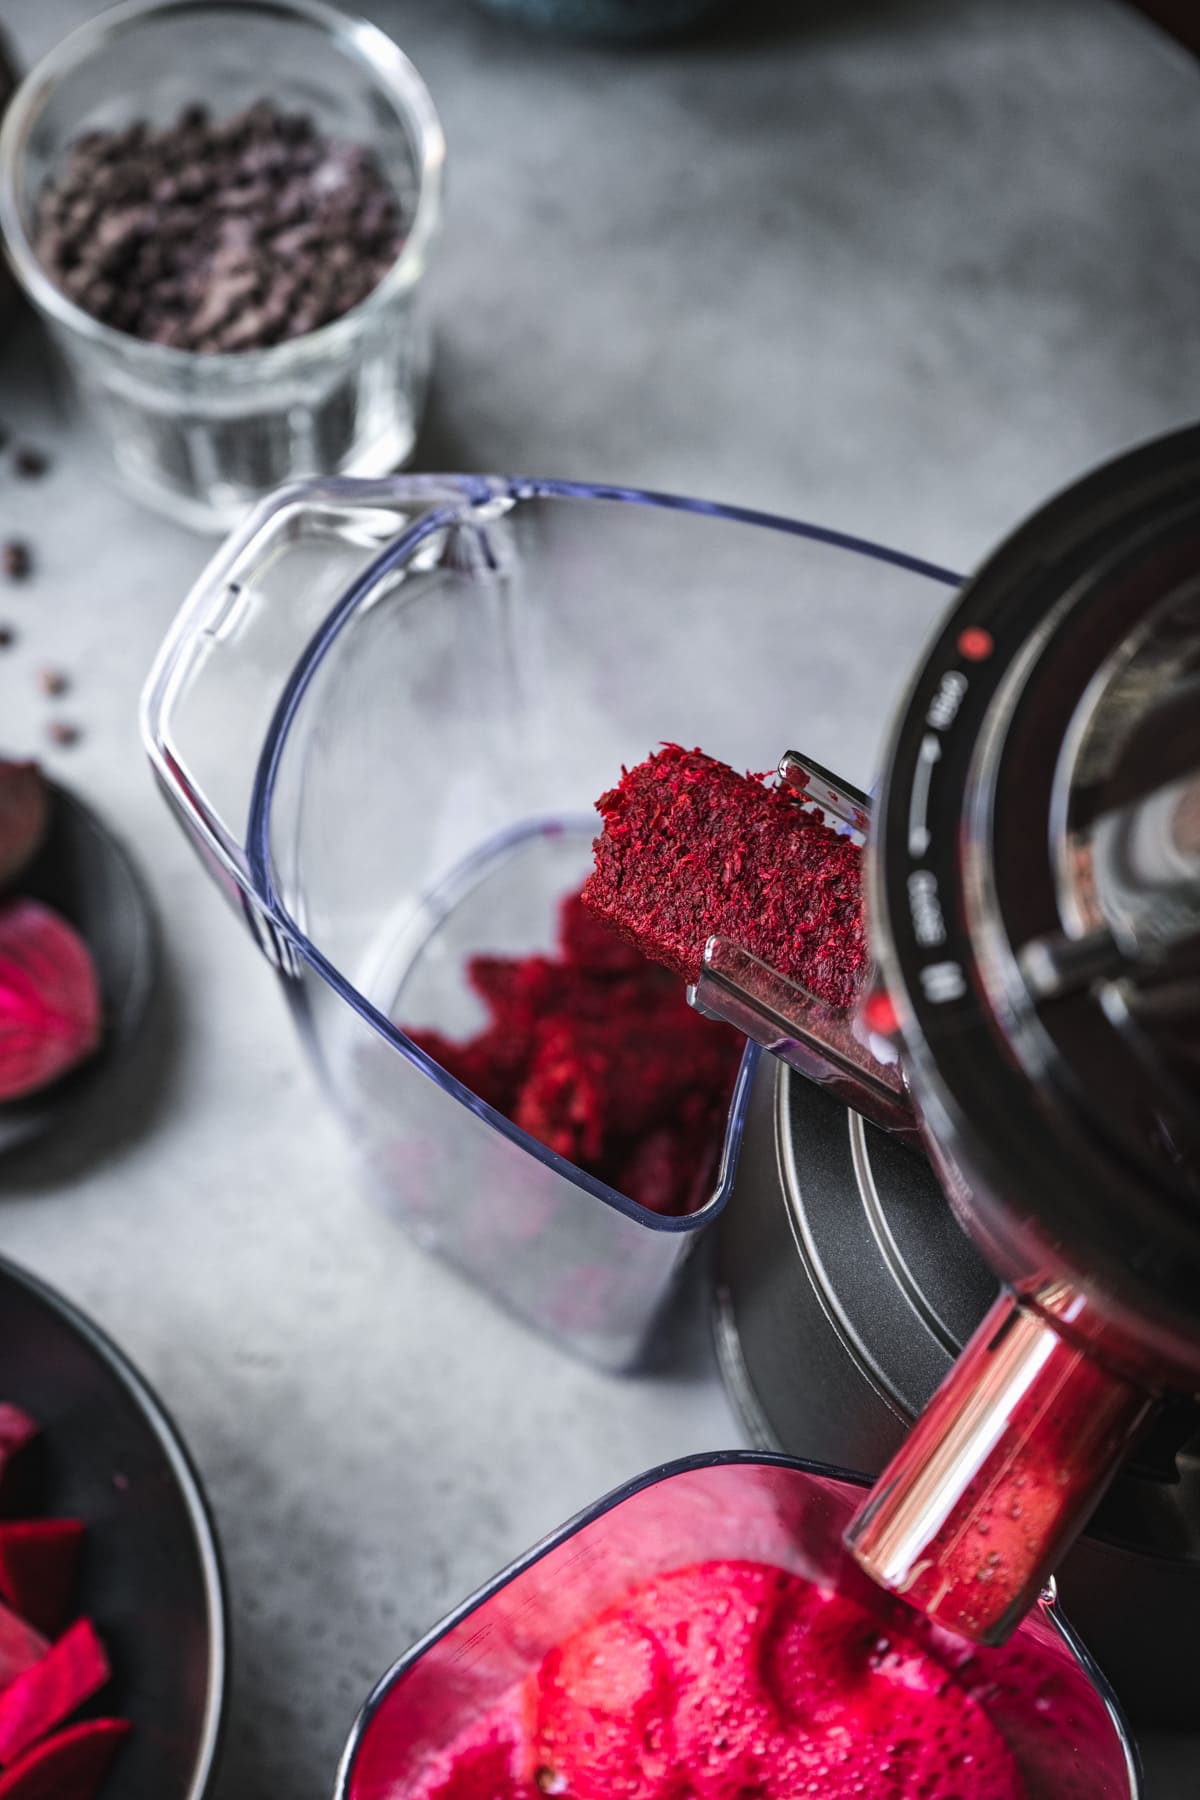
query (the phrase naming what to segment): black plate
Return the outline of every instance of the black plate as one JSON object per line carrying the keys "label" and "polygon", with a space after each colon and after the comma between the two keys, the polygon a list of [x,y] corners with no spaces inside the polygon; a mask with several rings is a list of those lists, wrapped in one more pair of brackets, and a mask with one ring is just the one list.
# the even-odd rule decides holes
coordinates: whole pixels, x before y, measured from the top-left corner
{"label": "black plate", "polygon": [[80,1610],[93,1618],[113,1661],[114,1681],[87,1711],[130,1718],[134,1728],[103,1789],[102,1800],[201,1800],[211,1789],[223,1711],[227,1630],[219,1553],[202,1491],[173,1425],[139,1375],[98,1329],[53,1291],[0,1257],[0,1399],[26,1408],[42,1424],[41,1467],[33,1470],[46,1514],[81,1517],[88,1527],[79,1598]]}
{"label": "black plate", "polygon": [[145,1017],[154,986],[157,960],[155,921],[143,884],[128,854],[98,817],[76,795],[50,781],[51,817],[47,837],[36,859],[14,884],[11,892],[40,900],[62,914],[86,942],[96,965],[103,1006],[104,1034],[97,1054],[50,1086],[24,1099],[0,1102],[0,1153],[24,1145],[59,1124],[65,1112],[91,1093],[131,1045]]}

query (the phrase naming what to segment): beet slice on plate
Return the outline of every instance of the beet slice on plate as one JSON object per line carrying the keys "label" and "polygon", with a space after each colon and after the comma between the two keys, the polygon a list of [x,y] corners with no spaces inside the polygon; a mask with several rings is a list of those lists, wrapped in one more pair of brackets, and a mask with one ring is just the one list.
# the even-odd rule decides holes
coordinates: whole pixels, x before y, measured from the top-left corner
{"label": "beet slice on plate", "polygon": [[46,837],[49,823],[50,805],[48,789],[39,769],[32,763],[0,761],[0,885],[6,886],[30,863]]}
{"label": "beet slice on plate", "polygon": [[23,1098],[50,1084],[97,1050],[102,1033],[102,999],[95,964],[83,939],[56,911],[33,899],[15,899],[0,906],[0,1098],[6,1101]]}
{"label": "beet slice on plate", "polygon": [[0,1764],[9,1765],[39,1739],[47,1735],[108,1682],[110,1671],[107,1656],[90,1620],[80,1619],[37,1661],[0,1693]]}
{"label": "beet slice on plate", "polygon": [[0,1523],[0,1595],[23,1619],[51,1638],[58,1635],[71,1615],[80,1555],[86,1529],[80,1520],[53,1518]]}
{"label": "beet slice on plate", "polygon": [[44,1657],[49,1648],[48,1640],[22,1618],[5,1606],[0,1604],[0,1690],[4,1689]]}
{"label": "beet slice on plate", "polygon": [[21,1408],[10,1403],[0,1403],[0,1457],[6,1461],[39,1435],[40,1428],[36,1420]]}
{"label": "beet slice on plate", "polygon": [[9,1517],[24,1509],[34,1510],[40,1500],[37,1463],[40,1459],[30,1451],[40,1438],[40,1427],[36,1420],[18,1406],[0,1402],[0,1510]]}
{"label": "beet slice on plate", "polygon": [[131,1728],[126,1720],[106,1718],[87,1721],[59,1732],[32,1748],[0,1776],[0,1800],[95,1800],[112,1761]]}

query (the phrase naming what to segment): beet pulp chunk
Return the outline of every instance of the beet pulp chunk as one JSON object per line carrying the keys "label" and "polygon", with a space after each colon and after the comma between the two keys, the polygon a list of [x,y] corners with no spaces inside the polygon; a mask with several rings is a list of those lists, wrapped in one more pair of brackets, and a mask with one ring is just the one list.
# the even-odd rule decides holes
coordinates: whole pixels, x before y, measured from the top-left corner
{"label": "beet pulp chunk", "polygon": [[701,1019],[672,982],[571,895],[560,906],[556,952],[517,958],[477,954],[467,965],[467,980],[489,1012],[487,1027],[466,1042],[454,1042],[435,1030],[410,1029],[407,1035],[465,1086],[546,1146],[653,1212],[678,1215],[696,1211],[707,1199],[743,1044],[736,1030]]}
{"label": "beet pulp chunk", "polygon": [[851,839],[830,829],[821,814],[798,806],[790,789],[770,786],[700,752],[669,743],[644,762],[622,773],[620,783],[596,802],[604,827],[595,844],[595,865],[581,893],[584,905],[648,957],[693,982],[699,977],[705,943],[711,935],[724,936],[818,998],[843,1009],[856,1001],[869,963],[864,929],[861,850]]}

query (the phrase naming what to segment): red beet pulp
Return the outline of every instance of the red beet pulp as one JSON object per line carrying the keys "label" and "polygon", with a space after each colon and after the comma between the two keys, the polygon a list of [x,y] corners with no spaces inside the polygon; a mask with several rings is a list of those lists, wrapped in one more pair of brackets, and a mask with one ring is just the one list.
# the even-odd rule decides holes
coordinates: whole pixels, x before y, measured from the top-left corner
{"label": "red beet pulp", "polygon": [[979,1704],[931,1652],[893,1630],[881,1637],[879,1624],[856,1600],[827,1591],[776,1567],[738,1560],[694,1565],[643,1584],[554,1649],[530,1678],[444,1752],[404,1794],[407,1800],[537,1800],[546,1794],[585,1800],[792,1800],[807,1795],[842,1800],[1024,1800],[1026,1787],[1004,1738]]}
{"label": "red beet pulp", "polygon": [[700,752],[669,743],[648,760],[622,773],[620,783],[597,801],[604,829],[595,843],[595,866],[582,891],[583,903],[647,956],[695,982],[708,937],[721,934],[820,998],[842,1009],[854,1004],[869,963],[864,931],[861,853],[854,841],[833,831],[818,812],[801,809],[788,787],[772,787]]}
{"label": "red beet pulp", "polygon": [[705,1201],[743,1046],[736,1031],[704,1020],[690,1008],[673,983],[571,896],[560,906],[558,954],[517,958],[477,955],[467,965],[468,982],[489,1010],[489,1026],[465,1043],[454,1043],[433,1030],[408,1030],[411,1038],[469,1089],[556,1152],[656,1213],[690,1213]]}

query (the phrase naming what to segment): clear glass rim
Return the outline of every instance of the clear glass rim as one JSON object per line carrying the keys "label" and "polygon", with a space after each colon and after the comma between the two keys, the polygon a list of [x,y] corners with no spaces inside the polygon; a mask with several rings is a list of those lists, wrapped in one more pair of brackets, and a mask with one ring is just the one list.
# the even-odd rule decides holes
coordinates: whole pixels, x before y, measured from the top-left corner
{"label": "clear glass rim", "polygon": [[[41,312],[75,335],[122,357],[143,361],[148,375],[177,376],[182,370],[209,370],[267,380],[284,364],[305,356],[332,352],[355,336],[362,321],[417,284],[439,225],[446,150],[444,134],[431,95],[411,60],[383,30],[366,20],[316,0],[164,0],[162,0],[124,0],[74,30],[48,51],[21,80],[0,124],[0,233],[16,278]],[[119,36],[148,22],[176,14],[235,11],[271,16],[283,21],[318,28],[367,68],[413,134],[417,183],[417,206],[407,238],[395,262],[372,292],[346,313],[303,336],[259,350],[200,353],[147,342],[95,319],[54,284],[39,261],[22,219],[18,188],[25,149],[37,118],[61,82]]]}
{"label": "clear glass rim", "polygon": [[309,685],[341,633],[379,581],[407,560],[423,541],[465,517],[473,506],[544,499],[616,503],[707,517],[766,529],[867,557],[956,589],[963,577],[940,566],[847,533],[756,510],[627,487],[546,479],[468,475],[426,476],[360,484],[349,479],[297,484],[285,491],[292,501],[308,492],[315,500],[346,501],[368,492],[382,501],[389,489],[410,499],[422,484],[444,496],[448,489],[462,496],[461,504],[435,506],[399,534],[340,595],[297,659],[273,712],[255,774],[247,836],[248,873],[257,901],[298,954],[378,1034],[434,1083],[524,1152],[644,1228],[664,1234],[690,1234],[711,1221],[726,1206],[736,1172],[752,1079],[761,1051],[748,1042],[731,1099],[717,1179],[711,1198],[697,1211],[681,1216],[655,1214],[543,1145],[473,1093],[434,1060],[364,996],[315,946],[284,904],[273,883],[270,838],[279,773],[290,730]]}
{"label": "clear glass rim", "polygon": [[[854,1471],[773,1452],[751,1451],[725,1451],[696,1454],[658,1466],[620,1485],[584,1509],[512,1561],[443,1618],[391,1664],[377,1682],[360,1709],[339,1763],[333,1800],[348,1800],[348,1785],[360,1747],[375,1716],[399,1681],[440,1641],[548,1555],[636,1495],[682,1475],[727,1466],[780,1468],[862,1490],[870,1489],[872,1479]],[[1098,1693],[1122,1749],[1128,1780],[1128,1800],[1142,1800],[1142,1770],[1136,1744],[1111,1685],[1062,1613],[1053,1580],[1036,1601],[1037,1609]]]}

